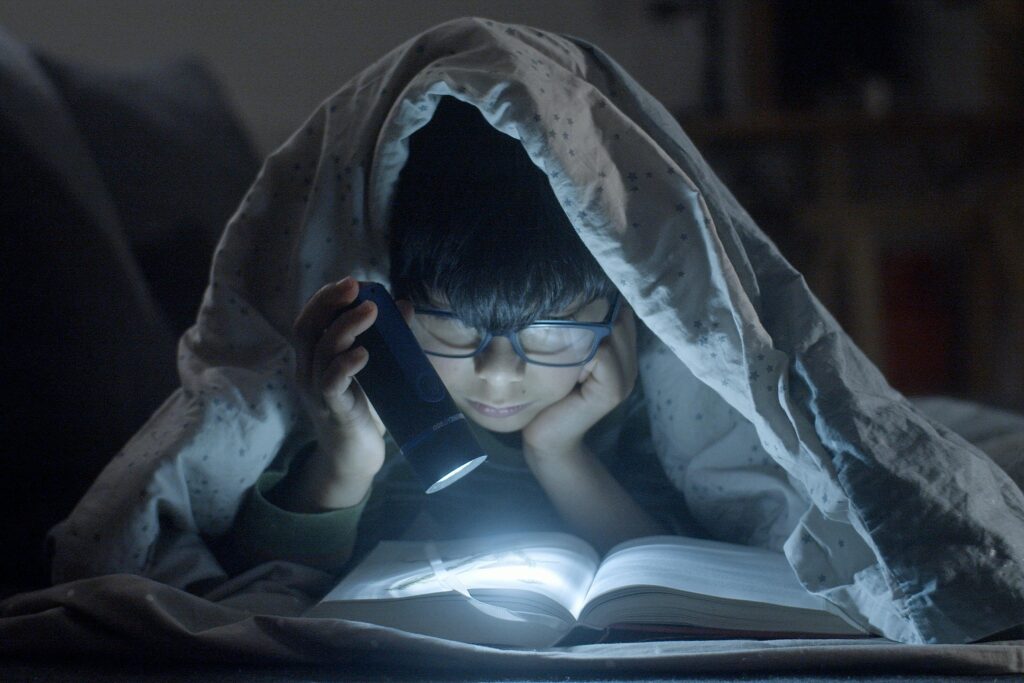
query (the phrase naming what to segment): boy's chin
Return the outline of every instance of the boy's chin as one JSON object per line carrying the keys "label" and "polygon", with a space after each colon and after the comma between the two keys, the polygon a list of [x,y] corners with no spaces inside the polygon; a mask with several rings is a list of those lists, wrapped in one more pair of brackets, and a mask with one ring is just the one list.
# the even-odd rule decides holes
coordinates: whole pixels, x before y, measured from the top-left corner
{"label": "boy's chin", "polygon": [[506,425],[481,424],[479,425],[492,432],[501,433],[512,433],[522,431],[523,425]]}

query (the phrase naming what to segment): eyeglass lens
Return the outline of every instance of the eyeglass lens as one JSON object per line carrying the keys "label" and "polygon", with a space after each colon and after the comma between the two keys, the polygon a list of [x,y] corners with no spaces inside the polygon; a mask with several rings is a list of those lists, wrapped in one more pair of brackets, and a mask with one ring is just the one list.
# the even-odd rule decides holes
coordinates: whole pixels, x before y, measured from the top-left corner
{"label": "eyeglass lens", "polygon": [[[593,330],[578,327],[535,324],[522,329],[515,334],[528,360],[542,363],[565,364],[580,362],[586,359],[592,349],[596,335]],[[477,330],[465,325],[456,318],[427,314],[415,314],[413,321],[412,330],[424,351],[448,355],[471,355],[480,345],[482,337]]]}

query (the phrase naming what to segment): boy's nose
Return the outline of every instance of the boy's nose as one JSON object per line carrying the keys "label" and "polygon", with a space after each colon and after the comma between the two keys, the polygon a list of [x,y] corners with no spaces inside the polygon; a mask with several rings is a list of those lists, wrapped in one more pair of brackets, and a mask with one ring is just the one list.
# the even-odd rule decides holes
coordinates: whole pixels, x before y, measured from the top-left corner
{"label": "boy's nose", "polygon": [[508,339],[502,338],[493,338],[485,350],[474,357],[476,374],[482,379],[494,383],[520,382],[524,376],[526,363],[517,354]]}

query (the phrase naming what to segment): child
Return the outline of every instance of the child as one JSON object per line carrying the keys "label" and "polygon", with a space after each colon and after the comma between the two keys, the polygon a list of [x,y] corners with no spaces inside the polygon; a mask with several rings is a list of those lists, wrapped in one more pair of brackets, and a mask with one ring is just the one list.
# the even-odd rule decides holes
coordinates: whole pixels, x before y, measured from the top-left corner
{"label": "child", "polygon": [[[654,458],[637,374],[636,325],[631,309],[572,230],[543,173],[531,162],[518,142],[492,128],[473,106],[444,97],[432,121],[412,136],[410,156],[399,180],[391,223],[391,284],[399,307],[454,400],[472,424],[490,459],[464,481],[427,497],[400,467],[379,475],[383,464],[397,455],[392,441],[386,455],[384,428],[355,379],[368,360],[367,352],[352,341],[377,318],[372,301],[339,315],[337,310],[353,301],[359,287],[352,277],[324,286],[306,303],[295,324],[299,378],[317,438],[283,473],[276,467],[256,484],[232,531],[228,565],[289,558],[338,571],[348,561],[355,537],[364,551],[383,537],[399,535],[422,508],[434,534],[455,537],[516,530],[568,530],[603,551],[628,538],[679,531],[683,502]],[[585,327],[554,332],[535,322],[554,319],[604,324],[606,338]],[[514,347],[505,332],[516,334],[523,356]],[[629,419],[627,438],[615,438]],[[371,511],[360,518],[369,498]]]}

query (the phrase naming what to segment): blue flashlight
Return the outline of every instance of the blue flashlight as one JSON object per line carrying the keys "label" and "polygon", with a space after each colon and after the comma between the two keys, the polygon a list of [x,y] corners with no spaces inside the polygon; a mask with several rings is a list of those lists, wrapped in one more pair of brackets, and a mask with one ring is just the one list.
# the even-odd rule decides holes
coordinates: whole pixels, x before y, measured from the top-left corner
{"label": "blue flashlight", "polygon": [[384,286],[374,282],[360,282],[359,292],[354,302],[343,310],[348,310],[367,300],[374,301],[378,311],[375,323],[355,339],[355,345],[363,346],[369,353],[367,364],[356,376],[357,381],[428,493],[434,493],[450,485],[480,465],[487,457],[468,426],[467,419],[456,405]]}

